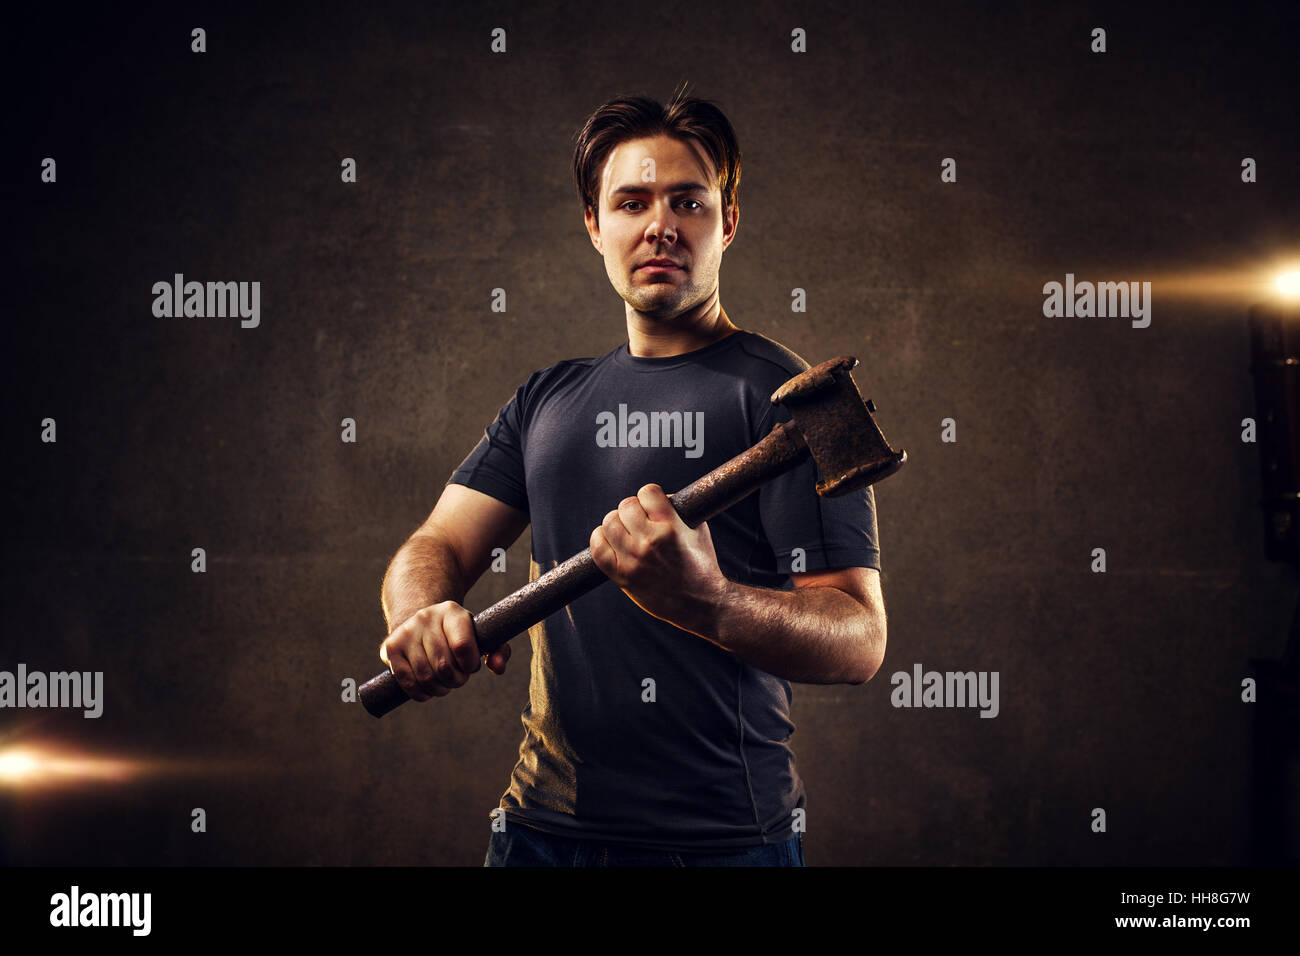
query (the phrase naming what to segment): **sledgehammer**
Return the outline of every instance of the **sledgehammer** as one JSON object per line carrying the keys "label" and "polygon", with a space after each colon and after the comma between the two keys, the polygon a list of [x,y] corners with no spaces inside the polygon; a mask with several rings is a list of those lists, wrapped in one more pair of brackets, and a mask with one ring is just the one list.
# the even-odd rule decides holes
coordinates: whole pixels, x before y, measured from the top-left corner
{"label": "sledgehammer", "polygon": [[[858,359],[842,356],[813,367],[789,380],[771,396],[771,403],[784,405],[791,414],[790,423],[779,423],[760,442],[668,498],[686,525],[692,528],[717,515],[779,475],[801,464],[810,453],[824,478],[815,488],[825,498],[860,490],[896,472],[906,460],[906,451],[891,449],[872,416],[876,406],[869,400],[864,402],[850,374]],[[587,548],[472,618],[480,655],[490,654],[507,641],[607,580]],[[360,698],[367,712],[379,718],[410,699],[390,671],[384,671],[360,687]]]}

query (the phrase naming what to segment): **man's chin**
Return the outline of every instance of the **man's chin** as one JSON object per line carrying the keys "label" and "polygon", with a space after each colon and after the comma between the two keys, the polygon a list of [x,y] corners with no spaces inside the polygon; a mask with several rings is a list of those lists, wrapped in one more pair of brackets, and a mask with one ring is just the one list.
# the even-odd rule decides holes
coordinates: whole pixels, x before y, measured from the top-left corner
{"label": "man's chin", "polygon": [[670,298],[657,296],[638,296],[633,299],[627,300],[634,310],[648,319],[663,321],[671,320],[683,312],[679,295]]}

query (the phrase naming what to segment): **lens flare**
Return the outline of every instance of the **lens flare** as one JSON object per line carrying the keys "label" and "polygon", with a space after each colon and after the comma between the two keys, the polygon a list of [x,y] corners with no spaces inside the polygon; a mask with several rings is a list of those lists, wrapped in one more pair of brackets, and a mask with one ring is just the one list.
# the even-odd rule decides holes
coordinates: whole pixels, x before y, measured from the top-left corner
{"label": "lens flare", "polygon": [[0,788],[23,788],[53,786],[93,781],[122,782],[129,780],[143,772],[145,766],[135,761],[109,757],[95,757],[31,746],[16,746],[0,751]]}
{"label": "lens flare", "polygon": [[1288,297],[1300,297],[1300,270],[1286,272],[1278,276],[1276,280],[1276,288],[1279,293]]}
{"label": "lens flare", "polygon": [[0,784],[11,783],[20,783],[38,772],[39,764],[38,759],[28,752],[20,750],[12,750],[0,753]]}

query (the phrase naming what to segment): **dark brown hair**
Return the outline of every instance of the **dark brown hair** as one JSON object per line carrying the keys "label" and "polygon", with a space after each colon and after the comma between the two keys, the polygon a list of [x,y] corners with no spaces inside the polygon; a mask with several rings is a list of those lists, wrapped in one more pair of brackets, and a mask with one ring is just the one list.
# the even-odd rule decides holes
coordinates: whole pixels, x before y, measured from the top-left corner
{"label": "dark brown hair", "polygon": [[642,95],[620,95],[606,102],[590,115],[577,135],[573,164],[574,177],[584,210],[599,214],[599,194],[604,164],[611,150],[624,141],[664,134],[683,140],[696,140],[717,170],[724,218],[737,202],[741,173],[741,152],[731,124],[721,110],[710,101],[686,96],[686,84],[681,84],[666,107]]}

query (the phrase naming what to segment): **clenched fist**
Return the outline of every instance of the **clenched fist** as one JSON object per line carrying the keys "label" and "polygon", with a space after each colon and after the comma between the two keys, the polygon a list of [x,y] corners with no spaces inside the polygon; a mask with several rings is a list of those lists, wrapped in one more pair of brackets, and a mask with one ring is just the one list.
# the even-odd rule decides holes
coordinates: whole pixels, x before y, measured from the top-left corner
{"label": "clenched fist", "polygon": [[[457,602],[447,601],[420,609],[394,630],[381,645],[380,658],[390,669],[405,692],[414,700],[423,702],[433,697],[442,697],[464,684],[482,665],[476,642],[471,614]],[[497,674],[503,674],[510,655],[510,644],[504,644],[485,659],[488,669]]]}

